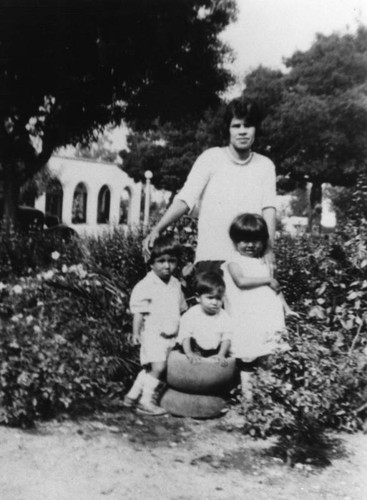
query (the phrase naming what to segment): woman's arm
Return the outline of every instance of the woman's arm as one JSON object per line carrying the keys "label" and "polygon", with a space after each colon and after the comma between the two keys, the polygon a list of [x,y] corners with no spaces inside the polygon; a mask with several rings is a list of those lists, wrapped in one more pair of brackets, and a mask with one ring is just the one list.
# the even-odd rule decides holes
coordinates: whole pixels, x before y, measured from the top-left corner
{"label": "woman's arm", "polygon": [[262,215],[267,225],[269,234],[269,238],[267,247],[264,255],[264,259],[269,268],[270,274],[272,276],[274,275],[274,271],[276,263],[275,262],[274,245],[276,225],[276,209],[273,207],[267,207],[262,209]]}
{"label": "woman's arm", "polygon": [[276,225],[276,209],[273,207],[267,207],[262,209],[262,216],[266,222],[269,234],[269,239],[267,249],[269,250],[273,250],[274,244]]}
{"label": "woman's arm", "polygon": [[240,266],[236,263],[232,262],[228,264],[228,269],[229,273],[237,287],[241,289],[249,289],[256,288],[262,286],[267,286],[271,287],[274,291],[279,292],[280,290],[280,286],[278,282],[273,278],[269,276],[265,277],[250,277],[244,276]]}
{"label": "woman's arm", "polygon": [[206,151],[199,156],[195,162],[189,174],[183,187],[161,219],[144,241],[143,246],[145,253],[149,255],[149,247],[153,246],[154,241],[164,229],[177,220],[183,215],[192,210],[200,198],[211,176],[213,165],[213,148]]}
{"label": "woman's arm", "polygon": [[151,248],[155,240],[160,234],[161,232],[174,222],[181,218],[184,214],[188,212],[189,208],[185,201],[179,199],[175,199],[160,220],[157,224],[143,241],[143,247],[145,255],[149,255],[149,248]]}

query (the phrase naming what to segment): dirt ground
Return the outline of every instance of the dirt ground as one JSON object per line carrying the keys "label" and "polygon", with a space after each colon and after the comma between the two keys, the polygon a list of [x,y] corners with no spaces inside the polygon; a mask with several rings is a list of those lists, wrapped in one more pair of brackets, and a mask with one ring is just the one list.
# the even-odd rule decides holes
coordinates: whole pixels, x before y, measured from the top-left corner
{"label": "dirt ground", "polygon": [[275,441],[252,440],[241,433],[241,418],[233,409],[220,419],[203,421],[166,416],[162,417],[142,417],[129,410],[122,410],[117,414],[105,414],[93,419],[44,423],[32,432],[0,426],[0,500],[147,500],[233,500],[324,499],[367,500],[367,435],[362,433],[353,435],[344,434],[333,437],[334,444],[330,457],[330,465],[324,466],[297,463],[293,468],[288,467],[281,459],[269,453]]}

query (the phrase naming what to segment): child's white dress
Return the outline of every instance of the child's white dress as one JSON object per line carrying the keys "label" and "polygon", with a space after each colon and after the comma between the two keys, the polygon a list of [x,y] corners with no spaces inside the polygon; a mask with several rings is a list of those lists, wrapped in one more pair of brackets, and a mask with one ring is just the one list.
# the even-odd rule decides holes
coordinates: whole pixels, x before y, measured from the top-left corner
{"label": "child's white dress", "polygon": [[285,321],[283,307],[280,297],[268,286],[262,286],[249,289],[241,289],[237,287],[228,271],[229,262],[238,263],[245,277],[269,277],[269,268],[262,259],[243,256],[236,251],[230,261],[222,265],[226,285],[225,308],[233,320],[232,355],[246,362],[250,362],[261,356],[268,355],[278,348],[287,349],[288,345],[281,342],[280,333],[285,327]]}

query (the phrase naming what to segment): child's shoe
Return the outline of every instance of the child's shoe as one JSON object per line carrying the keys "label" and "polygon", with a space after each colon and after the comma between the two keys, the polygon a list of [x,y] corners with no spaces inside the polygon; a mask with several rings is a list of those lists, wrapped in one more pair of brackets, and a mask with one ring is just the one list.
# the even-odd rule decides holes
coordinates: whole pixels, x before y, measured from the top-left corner
{"label": "child's shoe", "polygon": [[163,415],[167,413],[164,409],[157,405],[161,396],[162,384],[159,380],[155,378],[148,374],[146,374],[141,398],[139,403],[137,407],[137,412],[142,414],[154,416],[158,416]]}
{"label": "child's shoe", "polygon": [[141,370],[141,371],[136,378],[133,385],[129,391],[125,396],[122,402],[122,405],[127,408],[132,408],[136,406],[142,394],[144,385],[144,381],[147,374],[145,370]]}
{"label": "child's shoe", "polygon": [[166,410],[152,402],[148,402],[144,403],[139,403],[137,407],[137,413],[142,414],[153,416],[159,416],[167,414]]}
{"label": "child's shoe", "polygon": [[138,399],[133,399],[126,395],[123,400],[122,403],[123,406],[127,408],[133,408],[137,405],[138,401]]}

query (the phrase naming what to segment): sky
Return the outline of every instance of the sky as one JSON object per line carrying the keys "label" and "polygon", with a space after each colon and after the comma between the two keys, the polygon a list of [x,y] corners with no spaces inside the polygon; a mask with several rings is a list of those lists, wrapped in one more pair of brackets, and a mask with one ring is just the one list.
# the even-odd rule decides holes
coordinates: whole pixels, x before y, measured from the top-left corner
{"label": "sky", "polygon": [[[367,26],[367,0],[237,0],[239,13],[237,22],[229,26],[221,36],[235,51],[236,59],[231,69],[237,78],[238,84],[226,92],[226,97],[231,98],[240,94],[242,89],[244,76],[253,69],[261,65],[275,69],[284,69],[282,63],[283,57],[289,57],[297,50],[305,51],[311,46],[317,33],[328,35],[334,32],[344,33],[348,32],[355,33],[359,22]],[[126,146],[125,138],[126,129],[114,129],[111,135],[112,145],[115,149],[120,150]]]}
{"label": "sky", "polygon": [[283,58],[289,57],[297,50],[305,51],[309,49],[315,39],[316,33],[327,35],[336,32],[343,34],[348,32],[355,33],[359,22],[367,27],[367,0],[237,0],[239,12],[238,21],[234,24],[230,25],[222,35],[222,39],[228,43],[235,51],[236,59],[232,69],[239,80],[243,81],[244,75],[260,65],[275,69],[284,69],[282,62]]}

